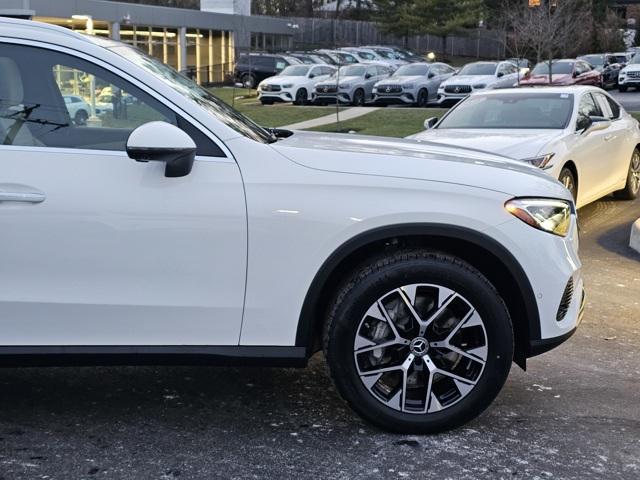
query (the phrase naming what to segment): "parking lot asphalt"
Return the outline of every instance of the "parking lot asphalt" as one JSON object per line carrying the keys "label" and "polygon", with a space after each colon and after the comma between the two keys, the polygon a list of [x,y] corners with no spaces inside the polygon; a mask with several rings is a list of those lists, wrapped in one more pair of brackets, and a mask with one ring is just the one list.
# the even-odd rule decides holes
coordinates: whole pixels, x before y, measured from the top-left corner
{"label": "parking lot asphalt", "polygon": [[622,202],[607,198],[580,210],[582,254],[588,291],[587,314],[577,334],[559,349],[530,360],[526,374],[514,366],[506,386],[492,407],[471,424],[452,432],[434,436],[408,436],[387,434],[361,421],[339,399],[327,376],[322,355],[315,356],[306,369],[217,368],[192,367],[0,369],[0,479],[186,479],[307,478],[354,479],[389,478],[494,479],[498,478],[575,479],[595,478],[638,479],[640,470],[640,256],[627,247],[630,225],[640,214],[640,202]]}
{"label": "parking lot asphalt", "polygon": [[619,92],[616,90],[610,90],[609,92],[628,112],[635,111],[640,111],[640,91],[634,89],[623,93]]}

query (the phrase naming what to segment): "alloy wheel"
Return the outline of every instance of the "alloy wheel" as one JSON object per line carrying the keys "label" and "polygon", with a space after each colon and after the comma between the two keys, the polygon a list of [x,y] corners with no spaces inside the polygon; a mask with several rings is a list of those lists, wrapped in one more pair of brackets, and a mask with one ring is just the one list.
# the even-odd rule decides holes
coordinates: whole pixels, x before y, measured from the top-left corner
{"label": "alloy wheel", "polygon": [[630,175],[631,189],[634,194],[637,194],[640,189],[640,154],[636,149],[632,155],[631,164],[631,170]]}
{"label": "alloy wheel", "polygon": [[488,341],[484,323],[478,312],[462,295],[441,285],[425,284],[411,284],[388,292],[371,305],[359,324],[354,341],[354,360],[360,380],[370,394],[387,407],[406,413],[429,414],[449,408],[470,394],[479,380],[484,370],[488,353]]}

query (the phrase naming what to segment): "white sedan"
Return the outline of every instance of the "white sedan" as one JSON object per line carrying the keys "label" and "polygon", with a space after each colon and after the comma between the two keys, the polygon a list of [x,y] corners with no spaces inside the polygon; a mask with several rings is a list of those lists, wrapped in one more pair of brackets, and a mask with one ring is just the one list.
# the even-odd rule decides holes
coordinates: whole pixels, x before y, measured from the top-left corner
{"label": "white sedan", "polygon": [[260,101],[264,105],[268,105],[277,102],[292,102],[298,105],[303,105],[309,102],[312,98],[314,90],[315,84],[330,77],[336,71],[335,67],[328,65],[319,65],[293,65],[286,68],[279,74],[266,79],[259,84],[258,91]]}
{"label": "white sedan", "polygon": [[409,137],[421,141],[474,148],[518,159],[538,167],[563,183],[572,193],[579,207],[612,193],[623,199],[635,199],[640,188],[640,125],[612,97],[599,88],[579,86],[538,89],[511,89],[473,94],[445,115],[440,121],[429,119],[424,123],[427,130]]}

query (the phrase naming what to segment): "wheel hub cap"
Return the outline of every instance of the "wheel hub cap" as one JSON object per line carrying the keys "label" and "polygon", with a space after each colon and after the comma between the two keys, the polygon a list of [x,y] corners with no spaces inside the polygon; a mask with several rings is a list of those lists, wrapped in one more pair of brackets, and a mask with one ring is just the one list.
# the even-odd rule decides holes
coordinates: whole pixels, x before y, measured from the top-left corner
{"label": "wheel hub cap", "polygon": [[410,346],[410,352],[417,357],[422,357],[426,355],[430,347],[429,343],[425,338],[421,337],[417,337],[411,341]]}
{"label": "wheel hub cap", "polygon": [[432,284],[414,284],[404,286],[387,293],[370,306],[360,322],[354,338],[354,361],[361,382],[371,395],[388,407],[405,413],[426,414],[440,411],[450,407],[464,398],[473,390],[482,375],[488,356],[488,340],[483,320],[472,304],[458,293],[446,287]]}

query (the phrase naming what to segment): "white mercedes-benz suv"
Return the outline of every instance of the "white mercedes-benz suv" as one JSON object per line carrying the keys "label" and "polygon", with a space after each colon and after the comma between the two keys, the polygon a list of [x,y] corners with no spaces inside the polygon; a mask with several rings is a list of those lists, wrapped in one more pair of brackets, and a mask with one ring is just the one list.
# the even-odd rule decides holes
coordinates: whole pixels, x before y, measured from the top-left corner
{"label": "white mercedes-benz suv", "polygon": [[[0,19],[0,324],[0,361],[5,365],[246,363],[303,367],[311,355],[322,350],[340,395],[363,417],[384,428],[405,432],[436,432],[466,423],[488,407],[503,385],[513,361],[524,367],[527,358],[559,345],[575,331],[582,313],[583,289],[574,204],[567,189],[534,167],[474,150],[399,140],[262,129],[177,72],[128,45],[26,21]],[[135,100],[125,106],[114,101],[114,109],[79,125],[70,120],[63,96],[73,90],[87,100],[110,86]]]}

